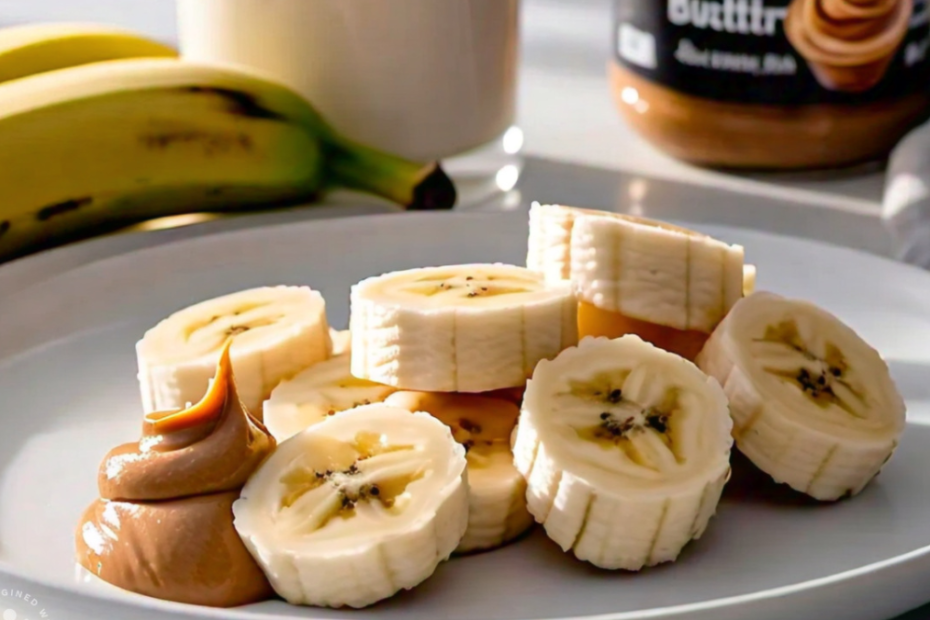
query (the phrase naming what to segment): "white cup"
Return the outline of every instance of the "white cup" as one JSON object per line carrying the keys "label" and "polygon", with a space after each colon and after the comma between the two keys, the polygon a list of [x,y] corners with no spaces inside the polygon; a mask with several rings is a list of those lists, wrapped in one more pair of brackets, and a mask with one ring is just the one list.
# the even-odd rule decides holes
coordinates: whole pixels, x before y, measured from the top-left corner
{"label": "white cup", "polygon": [[441,160],[487,144],[501,136],[514,121],[517,62],[519,0],[178,0],[180,40],[183,56],[194,60],[238,65],[263,73],[303,94],[344,136],[419,161]]}

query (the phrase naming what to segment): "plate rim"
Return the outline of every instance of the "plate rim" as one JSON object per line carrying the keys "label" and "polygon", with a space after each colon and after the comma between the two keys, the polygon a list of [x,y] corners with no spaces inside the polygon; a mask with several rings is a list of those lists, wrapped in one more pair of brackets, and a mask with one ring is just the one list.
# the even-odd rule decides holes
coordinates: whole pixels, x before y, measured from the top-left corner
{"label": "plate rim", "polygon": [[[204,238],[245,233],[288,226],[339,226],[351,221],[380,221],[392,218],[480,217],[484,218],[528,216],[528,205],[509,211],[496,210],[402,211],[379,204],[354,203],[348,204],[321,203],[309,205],[263,211],[224,214],[220,219],[163,229],[113,233],[68,243],[6,262],[0,263],[0,280],[22,272],[56,270],[52,275],[57,275],[92,263],[158,247],[195,241]],[[900,271],[930,276],[930,271],[898,260],[892,257],[831,242],[750,227],[682,218],[669,218],[662,221],[697,229],[710,228],[816,247],[825,247],[831,250],[873,260]],[[614,209],[598,209],[610,214],[633,215],[627,211]],[[74,257],[86,259],[81,262],[69,261]],[[658,221],[647,215],[643,219]]]}
{"label": "plate rim", "polygon": [[[684,614],[731,609],[822,589],[832,585],[848,585],[869,575],[914,563],[921,559],[930,557],[930,544],[903,554],[856,568],[803,582],[754,592],[693,603],[622,612],[583,616],[565,616],[554,620],[657,620],[676,618]],[[203,618],[231,620],[280,620],[282,616],[263,613],[244,613],[236,608],[213,608],[166,601],[122,591],[116,596],[108,596],[101,592],[89,592],[77,586],[56,584],[42,578],[32,577],[14,569],[10,570],[9,564],[0,559],[0,576],[8,576],[53,592],[79,598],[98,606],[118,605],[130,608],[161,612],[188,618]],[[307,616],[307,620],[314,620],[314,616]],[[315,607],[303,607],[312,611]]]}
{"label": "plate rim", "polygon": [[[10,274],[35,272],[41,276],[33,285],[41,285],[45,279],[60,276],[100,261],[116,260],[130,254],[179,244],[194,243],[201,239],[251,234],[257,230],[270,231],[287,226],[338,227],[354,224],[377,225],[379,221],[406,216],[422,219],[445,217],[487,219],[527,215],[525,209],[505,212],[490,211],[414,212],[337,213],[320,216],[315,208],[293,211],[245,214],[230,218],[193,224],[179,228],[119,234],[85,240],[34,254],[0,265],[0,283]],[[851,569],[796,583],[692,603],[586,616],[565,616],[557,620],[657,620],[704,612],[736,609],[742,606],[805,594],[836,585],[850,586],[858,580],[930,559],[930,544],[901,554]],[[236,608],[222,609],[171,602],[120,591],[113,595],[70,584],[65,585],[22,571],[0,558],[0,577],[8,577],[98,607],[118,606],[144,611],[165,613],[176,617],[236,620],[278,620],[281,616],[258,612],[242,612]],[[696,227],[736,232],[781,243],[798,243],[812,248],[823,247],[835,252],[857,256],[914,277],[930,278],[930,272],[885,256],[817,240],[720,223],[692,222],[678,219],[674,222]],[[87,260],[71,261],[70,257],[82,257]]]}

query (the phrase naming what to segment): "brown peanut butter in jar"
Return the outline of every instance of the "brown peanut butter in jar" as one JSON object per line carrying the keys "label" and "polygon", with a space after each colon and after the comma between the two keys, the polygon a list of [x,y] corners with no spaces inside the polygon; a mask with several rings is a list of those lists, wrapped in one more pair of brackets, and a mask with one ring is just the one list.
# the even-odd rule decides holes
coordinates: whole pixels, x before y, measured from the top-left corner
{"label": "brown peanut butter in jar", "polygon": [[930,116],[930,75],[928,59],[930,2],[917,0],[615,0],[615,55],[608,69],[613,95],[622,114],[644,137],[677,158],[708,166],[765,169],[803,169],[842,166],[883,158],[906,132]]}

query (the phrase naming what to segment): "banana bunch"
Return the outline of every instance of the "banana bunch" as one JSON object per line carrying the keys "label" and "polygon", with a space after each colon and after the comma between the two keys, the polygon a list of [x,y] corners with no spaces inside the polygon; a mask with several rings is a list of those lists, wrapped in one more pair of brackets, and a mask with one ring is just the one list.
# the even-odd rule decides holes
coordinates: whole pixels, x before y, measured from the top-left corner
{"label": "banana bunch", "polygon": [[527,267],[544,275],[547,281],[570,280],[579,302],[579,336],[618,337],[631,332],[656,345],[690,359],[697,355],[708,336],[746,290],[753,291],[755,284],[755,267],[745,264],[743,247],[727,244],[700,233],[669,224],[621,214],[534,203],[530,211]]}
{"label": "banana bunch", "polygon": [[43,248],[158,217],[198,211],[228,211],[311,202],[332,187],[344,187],[374,194],[410,209],[449,209],[456,200],[455,187],[437,164],[413,163],[350,141],[337,134],[305,99],[283,86],[243,70],[190,62],[176,58],[172,49],[133,34],[97,26],[66,25],[0,30],[0,160],[0,260],[11,259]]}

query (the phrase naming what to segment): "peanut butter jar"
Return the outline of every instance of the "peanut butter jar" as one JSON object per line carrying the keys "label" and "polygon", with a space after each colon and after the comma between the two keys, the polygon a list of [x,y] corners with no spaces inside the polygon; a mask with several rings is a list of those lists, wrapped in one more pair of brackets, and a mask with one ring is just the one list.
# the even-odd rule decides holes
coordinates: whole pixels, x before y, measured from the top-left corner
{"label": "peanut butter jar", "polygon": [[643,136],[673,156],[697,164],[720,167],[766,169],[806,169],[842,166],[883,158],[910,129],[930,116],[930,3],[924,0],[614,0],[614,54],[609,70],[612,91],[621,113]]}

